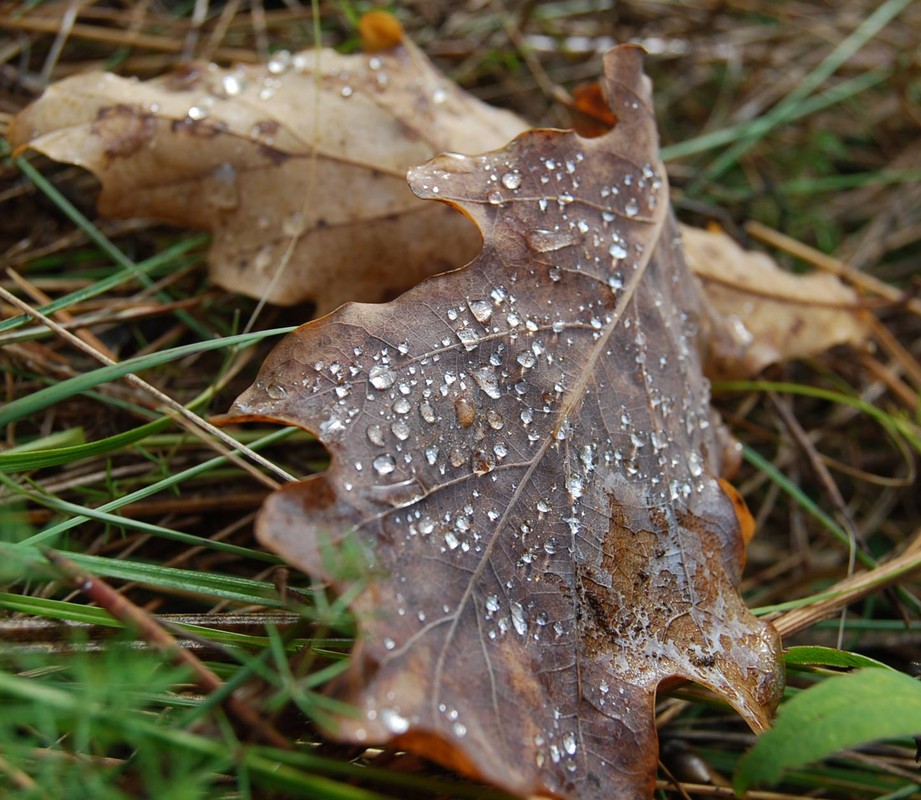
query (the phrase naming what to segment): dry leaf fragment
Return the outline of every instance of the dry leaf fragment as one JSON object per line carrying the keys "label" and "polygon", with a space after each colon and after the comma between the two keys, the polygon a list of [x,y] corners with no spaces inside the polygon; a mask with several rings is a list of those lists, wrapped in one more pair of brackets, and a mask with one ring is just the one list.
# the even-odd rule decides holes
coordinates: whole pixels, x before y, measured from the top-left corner
{"label": "dry leaf fragment", "polygon": [[828,273],[795,275],[783,270],[767,255],[756,251],[746,251],[726,234],[681,226],[685,253],[689,265],[703,285],[707,301],[714,312],[710,317],[714,324],[709,340],[708,374],[712,377],[753,376],[772,363],[815,356],[837,345],[847,344],[858,346],[867,340],[870,331],[861,312],[856,292]]}
{"label": "dry leaf fragment", "polygon": [[[766,728],[782,687],[777,633],[750,615],[737,591],[744,550],[732,499],[719,483],[720,449],[697,353],[698,291],[683,262],[657,146],[648,82],[642,74],[640,49],[626,46],[606,56],[604,89],[619,125],[600,139],[541,129],[525,133],[502,150],[471,158],[441,156],[409,174],[415,192],[460,206],[484,232],[483,252],[466,268],[430,279],[387,305],[352,304],[291,334],[270,354],[255,383],[232,407],[233,418],[294,424],[315,432],[331,451],[330,469],[272,494],[257,519],[262,543],[342,592],[360,588],[351,604],[362,630],[347,672],[330,690],[358,710],[328,722],[328,734],[343,741],[408,748],[517,794],[594,799],[651,797],[656,765],[655,692],[662,681],[686,677],[710,687],[734,706],[755,730]],[[359,553],[366,570],[358,575],[342,553]]]}
{"label": "dry leaf fragment", "polygon": [[478,152],[500,146],[526,127],[514,115],[485,105],[448,82],[410,41],[371,55],[341,55],[329,49],[277,55],[265,66],[238,66],[229,70],[205,63],[144,83],[104,73],[84,74],[60,81],[14,119],[9,139],[14,147],[28,146],[58,160],[89,168],[101,180],[100,213],[119,217],[142,216],[214,232],[209,260],[213,279],[225,288],[285,305],[311,299],[325,312],[350,299],[385,300],[432,273],[461,265],[475,255],[481,238],[467,220],[444,205],[420,202],[406,186],[405,170],[443,151]]}

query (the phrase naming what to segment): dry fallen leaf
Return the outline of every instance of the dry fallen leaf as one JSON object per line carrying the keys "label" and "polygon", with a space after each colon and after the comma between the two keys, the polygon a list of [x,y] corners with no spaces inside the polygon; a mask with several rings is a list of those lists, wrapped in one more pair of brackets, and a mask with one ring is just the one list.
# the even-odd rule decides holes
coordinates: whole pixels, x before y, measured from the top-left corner
{"label": "dry fallen leaf", "polygon": [[815,356],[837,345],[847,344],[858,346],[868,340],[869,328],[862,314],[856,292],[828,273],[796,275],[784,271],[766,254],[745,250],[725,234],[681,226],[685,254],[689,265],[703,285],[707,301],[713,310],[714,330],[709,339],[708,375],[715,377],[754,376],[771,363]]}
{"label": "dry fallen leaf", "polygon": [[298,567],[348,593],[361,630],[348,670],[330,690],[357,710],[328,721],[327,733],[342,741],[407,748],[523,796],[648,798],[652,793],[656,765],[655,692],[661,682],[685,677],[710,687],[736,708],[755,730],[766,728],[782,687],[778,637],[770,626],[751,617],[737,591],[744,553],[734,494],[719,481],[721,451],[697,352],[699,297],[682,258],[639,49],[626,46],[606,56],[604,90],[619,121],[616,129],[595,140],[560,131],[529,131],[498,151],[475,157],[440,156],[409,174],[415,192],[462,207],[484,233],[483,251],[467,268],[430,279],[387,305],[352,304],[291,334],[270,354],[255,384],[232,406],[232,420],[269,420],[315,431],[331,451],[330,469],[272,494],[257,521],[259,539]]}
{"label": "dry fallen leaf", "polygon": [[429,275],[460,265],[476,255],[481,238],[467,220],[445,205],[421,202],[406,186],[405,170],[443,151],[479,152],[501,146],[526,126],[512,114],[486,106],[445,79],[412,43],[404,40],[399,46],[369,55],[341,55],[329,49],[277,55],[265,66],[238,66],[229,70],[202,64],[145,83],[104,73],[83,74],[58,82],[13,120],[9,138],[14,147],[28,146],[53,158],[86,167],[101,179],[100,213],[114,217],[142,216],[214,232],[209,260],[213,279],[228,289],[285,305],[313,298],[322,313],[348,300],[385,300]]}

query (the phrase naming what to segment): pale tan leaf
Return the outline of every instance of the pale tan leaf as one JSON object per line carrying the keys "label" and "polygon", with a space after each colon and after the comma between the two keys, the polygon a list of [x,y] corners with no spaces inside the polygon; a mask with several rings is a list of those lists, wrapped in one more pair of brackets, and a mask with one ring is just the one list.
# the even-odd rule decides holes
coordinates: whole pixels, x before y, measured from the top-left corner
{"label": "pale tan leaf", "polygon": [[[102,182],[100,213],[121,217],[142,216],[212,231],[215,237],[209,257],[213,279],[226,288],[286,305],[313,298],[322,312],[348,300],[385,300],[430,274],[461,265],[475,255],[481,239],[475,228],[452,208],[419,200],[406,186],[406,169],[444,151],[479,152],[501,146],[526,127],[514,115],[485,105],[447,81],[410,41],[374,55],[342,55],[327,49],[277,58],[266,66],[238,66],[229,70],[202,64],[144,83],[101,72],[76,76],[56,84],[14,119],[9,137],[14,147],[28,146],[58,160],[78,164],[94,172]],[[290,248],[287,268],[275,277]]]}
{"label": "pale tan leaf", "polygon": [[869,329],[862,314],[857,293],[834,276],[826,273],[795,275],[780,268],[768,255],[755,251],[746,251],[726,234],[682,226],[685,254],[689,265],[703,285],[711,310],[712,329],[710,333],[708,373],[713,377],[754,376],[771,363],[816,356],[837,345],[847,344],[858,346],[867,340]]}

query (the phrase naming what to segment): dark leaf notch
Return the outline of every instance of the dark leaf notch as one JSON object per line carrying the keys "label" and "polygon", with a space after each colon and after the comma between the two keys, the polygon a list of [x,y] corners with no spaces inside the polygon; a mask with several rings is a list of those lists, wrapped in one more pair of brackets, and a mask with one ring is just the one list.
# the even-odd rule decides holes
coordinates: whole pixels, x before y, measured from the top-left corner
{"label": "dark leaf notch", "polygon": [[549,129],[524,133],[502,150],[475,157],[444,155],[409,173],[415,193],[457,206],[476,222],[485,237],[481,254],[467,267],[426,281],[387,305],[352,304],[291,334],[270,355],[255,384],[233,406],[238,419],[269,419],[313,430],[328,447],[333,461],[328,472],[282,489],[269,498],[257,522],[260,541],[305,571],[345,592],[354,580],[332,568],[328,553],[345,537],[357,537],[368,554],[372,578],[352,605],[362,629],[349,670],[330,690],[358,710],[334,721],[328,732],[338,740],[409,748],[516,794],[575,798],[650,798],[656,769],[655,694],[660,682],[680,677],[707,685],[737,709],[755,731],[766,728],[782,687],[778,636],[748,612],[737,591],[744,552],[734,505],[719,481],[722,447],[698,357],[698,297],[683,259],[668,196],[641,50],[626,45],[607,54],[603,89],[619,124],[599,139]]}

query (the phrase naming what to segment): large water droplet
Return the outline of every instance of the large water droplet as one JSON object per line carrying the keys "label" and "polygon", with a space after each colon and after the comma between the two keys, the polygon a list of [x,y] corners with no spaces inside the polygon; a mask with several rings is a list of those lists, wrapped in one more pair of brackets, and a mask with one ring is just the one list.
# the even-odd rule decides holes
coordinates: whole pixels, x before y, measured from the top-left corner
{"label": "large water droplet", "polygon": [[528,628],[525,610],[520,603],[515,602],[511,604],[511,613],[512,623],[517,633],[522,636],[526,635]]}
{"label": "large water droplet", "polygon": [[495,368],[491,366],[485,366],[474,369],[473,376],[480,389],[489,397],[493,399],[499,399],[501,395],[498,384],[498,379],[496,373]]}
{"label": "large water droplet", "polygon": [[404,441],[410,436],[410,427],[404,420],[398,420],[391,425],[391,431],[399,440]]}
{"label": "large water droplet", "polygon": [[372,444],[379,446],[383,446],[385,442],[383,429],[378,424],[373,424],[368,426],[366,433],[369,440]]}
{"label": "large water droplet", "polygon": [[572,755],[576,754],[577,746],[576,739],[574,733],[568,732],[563,736],[562,741],[563,747],[567,754]]}
{"label": "large water droplet", "polygon": [[468,327],[466,327],[456,332],[456,334],[467,351],[472,351],[478,346],[479,338],[476,332]]}
{"label": "large water droplet", "polygon": [[385,708],[380,710],[379,718],[382,724],[391,732],[395,734],[401,734],[406,732],[409,727],[409,720],[401,715],[394,709]]}
{"label": "large water droplet", "polygon": [[569,246],[576,242],[576,237],[569,232],[565,232],[542,229],[535,229],[527,232],[524,236],[532,250],[539,253],[553,252]]}
{"label": "large water droplet", "polygon": [[521,174],[517,172],[508,172],[502,176],[501,181],[504,187],[511,190],[517,189],[520,187],[522,180]]}
{"label": "large water droplet", "polygon": [[436,415],[434,409],[429,402],[423,401],[419,406],[419,413],[423,420],[430,424],[436,422]]}
{"label": "large water droplet", "polygon": [[628,253],[626,249],[619,243],[615,242],[610,247],[608,252],[614,260],[621,260],[627,257]]}
{"label": "large water droplet", "polygon": [[627,217],[632,218],[636,216],[639,212],[639,204],[635,198],[630,198],[627,202],[624,207],[624,211]]}
{"label": "large water droplet", "polygon": [[487,323],[492,315],[492,305],[488,300],[482,299],[478,299],[468,303],[471,312],[476,320],[482,324]]}
{"label": "large water droplet", "polygon": [[287,397],[287,390],[281,385],[274,383],[269,383],[266,387],[266,392],[269,397],[274,400],[281,400]]}
{"label": "large water droplet", "polygon": [[387,475],[393,473],[395,469],[395,459],[390,454],[382,454],[373,460],[372,465],[376,472],[381,475]]}
{"label": "large water droplet", "polygon": [[371,367],[369,371],[369,380],[372,386],[379,390],[387,389],[394,385],[397,376],[395,372],[389,365],[383,364],[378,364]]}

